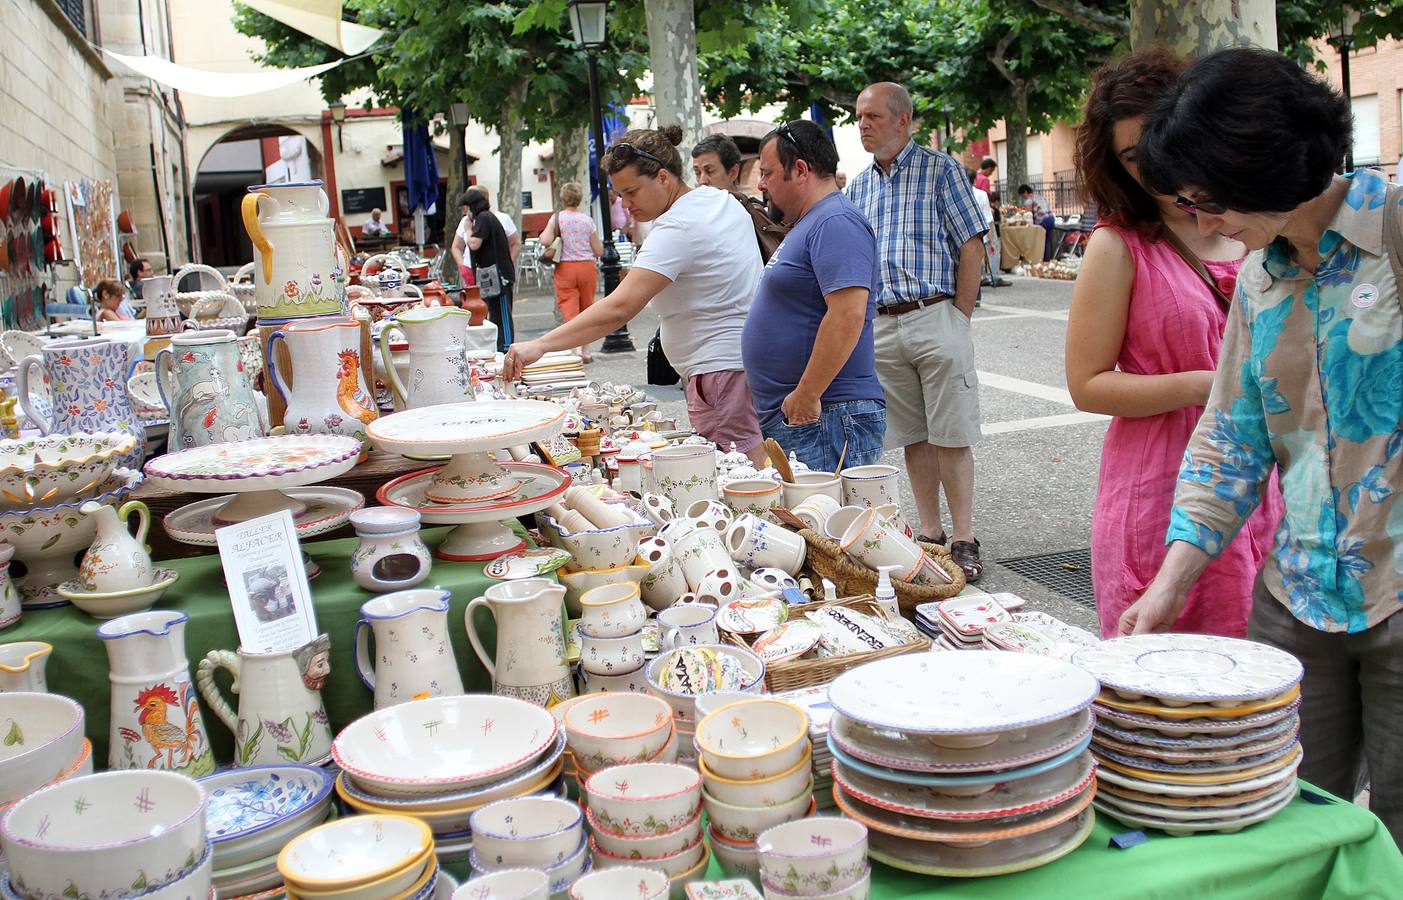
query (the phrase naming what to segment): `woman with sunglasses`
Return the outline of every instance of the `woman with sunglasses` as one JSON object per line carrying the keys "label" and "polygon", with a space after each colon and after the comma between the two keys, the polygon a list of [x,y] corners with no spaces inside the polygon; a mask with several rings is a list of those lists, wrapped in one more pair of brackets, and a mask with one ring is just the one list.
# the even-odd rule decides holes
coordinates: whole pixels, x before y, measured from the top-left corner
{"label": "woman with sunglasses", "polygon": [[[1065,362],[1068,387],[1078,409],[1113,416],[1104,440],[1092,527],[1092,578],[1102,636],[1115,636],[1120,616],[1148,586],[1165,556],[1164,539],[1182,455],[1209,395],[1236,277],[1245,250],[1241,244],[1215,234],[1201,235],[1193,217],[1174,206],[1174,196],[1154,195],[1143,187],[1135,157],[1146,113],[1156,99],[1173,85],[1186,62],[1165,50],[1146,50],[1123,57],[1096,71],[1077,136],[1076,161],[1087,197],[1101,211],[1101,224],[1090,237],[1074,292],[1067,330]],[[1274,494],[1205,574],[1172,624],[1173,630],[1243,637],[1246,633],[1255,575],[1268,551],[1280,504]]]}
{"label": "woman with sunglasses", "polygon": [[628,274],[613,293],[539,339],[513,344],[504,362],[504,378],[513,379],[545,353],[587,345],[631,321],[650,301],[661,320],[661,340],[670,363],[684,377],[689,419],[693,429],[725,450],[733,444],[759,465],[766,458],[742,363],[741,335],[753,295],[763,270],[755,231],[748,211],[727,193],[709,186],[689,188],[682,179],[683,161],[676,148],[682,138],[681,129],[673,126],[660,130],[632,130],[607,148],[600,163],[634,220],[653,225]]}
{"label": "woman with sunglasses", "polygon": [[1344,97],[1282,55],[1252,48],[1215,52],[1191,65],[1150,114],[1139,149],[1141,172],[1153,190],[1180,196],[1180,207],[1194,212],[1200,231],[1241,241],[1253,252],[1244,263],[1212,393],[1185,455],[1170,521],[1166,561],[1144,595],[1121,617],[1121,633],[1162,630],[1176,618],[1192,585],[1257,505],[1274,468],[1279,475],[1285,511],[1268,560],[1258,578],[1248,636],[1288,650],[1305,664],[1299,708],[1303,754],[1300,776],[1348,800],[1355,796],[1366,772],[1372,787],[1369,805],[1399,841],[1403,836],[1403,619],[1395,614],[1403,607],[1403,307],[1398,284],[1403,262],[1399,188],[1371,169],[1335,175],[1351,138],[1351,111]]}

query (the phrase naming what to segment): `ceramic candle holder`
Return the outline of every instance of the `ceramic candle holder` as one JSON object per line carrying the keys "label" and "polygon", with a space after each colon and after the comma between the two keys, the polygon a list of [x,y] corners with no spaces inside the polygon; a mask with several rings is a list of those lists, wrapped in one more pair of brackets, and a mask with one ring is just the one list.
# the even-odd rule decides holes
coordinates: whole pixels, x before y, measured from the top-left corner
{"label": "ceramic candle holder", "polygon": [[639,557],[651,567],[640,585],[642,597],[649,607],[657,611],[661,611],[672,605],[680,595],[687,592],[689,587],[680,565],[677,561],[667,540],[660,537],[654,537],[640,543]]}
{"label": "ceramic candle holder", "polygon": [[747,514],[738,518],[726,535],[727,546],[736,563],[749,568],[775,567],[794,576],[802,566],[807,548],[803,538],[799,535],[771,522],[763,521],[756,516]]}
{"label": "ceramic candle holder", "polygon": [[432,557],[420,534],[420,515],[416,510],[399,507],[373,507],[353,511],[349,518],[360,541],[351,558],[351,574],[356,583],[366,590],[379,593],[401,590],[412,587],[422,582],[429,576],[432,565]]}

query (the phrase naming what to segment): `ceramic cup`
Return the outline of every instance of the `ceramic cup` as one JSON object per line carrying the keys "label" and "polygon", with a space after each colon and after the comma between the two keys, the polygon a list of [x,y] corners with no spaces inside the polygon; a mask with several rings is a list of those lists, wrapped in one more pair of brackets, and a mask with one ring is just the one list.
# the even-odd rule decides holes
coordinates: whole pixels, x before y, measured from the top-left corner
{"label": "ceramic cup", "polygon": [[644,654],[641,630],[631,634],[619,637],[593,637],[581,634],[580,666],[592,674],[604,675],[631,672],[639,667],[644,662]]}
{"label": "ceramic cup", "polygon": [[728,506],[738,515],[747,513],[758,516],[765,515],[769,509],[783,505],[783,499],[780,482],[765,478],[746,478],[727,482],[722,489],[722,493]]}
{"label": "ceramic cup", "polygon": [[825,533],[825,526],[830,516],[841,508],[841,502],[824,493],[820,493],[811,495],[797,505],[791,508],[791,512],[813,530],[821,534]]}
{"label": "ceramic cup", "polygon": [[695,502],[687,507],[686,517],[695,521],[706,527],[710,527],[722,534],[729,526],[733,520],[734,513],[729,507],[717,500],[703,500]]}
{"label": "ceramic cup", "polygon": [[792,575],[797,574],[803,563],[806,553],[806,544],[801,536],[776,524],[763,521],[753,515],[747,514],[739,517],[726,534],[727,546],[734,560],[741,565],[752,569],[766,567],[779,568]]}
{"label": "ceramic cup", "polygon": [[875,571],[883,566],[898,566],[897,573],[904,580],[907,573],[916,574],[924,555],[920,547],[899,528],[874,509],[869,509],[853,521],[844,534],[841,544],[843,551]]}
{"label": "ceramic cup", "polygon": [[654,484],[657,492],[669,498],[675,511],[683,509],[697,500],[715,499],[716,495],[716,474],[715,449],[710,444],[700,445],[676,445],[660,448],[653,453],[651,462]]}
{"label": "ceramic cup", "polygon": [[903,517],[897,504],[893,503],[879,506],[873,508],[909,538],[915,538],[915,532]]}
{"label": "ceramic cup", "polygon": [[581,611],[580,631],[583,636],[597,638],[616,638],[628,636],[640,630],[647,618],[647,612],[640,599],[639,585],[630,582],[600,586],[587,591],[580,598]]}
{"label": "ceramic cup", "polygon": [[868,465],[844,468],[840,474],[845,504],[875,507],[898,502],[898,484],[899,470],[895,467],[887,465]]}
{"label": "ceramic cup", "polygon": [[718,606],[740,597],[742,586],[738,571],[733,567],[723,567],[712,571],[703,577],[697,588],[696,594],[699,600],[706,603],[713,603]]}
{"label": "ceramic cup", "polygon": [[649,573],[645,576],[640,585],[643,601],[654,610],[662,610],[673,604],[689,587],[680,565],[677,561],[669,544],[664,538],[654,537],[641,542],[639,548],[639,557],[651,567]]}
{"label": "ceramic cup", "polygon": [[719,638],[715,622],[717,611],[715,607],[699,603],[684,603],[664,610],[657,615],[660,628],[660,644],[668,648],[686,645],[702,645],[719,643]]}
{"label": "ceramic cup", "polygon": [[841,543],[849,526],[867,511],[868,507],[857,505],[845,506],[830,514],[824,528],[824,533],[832,539]]}
{"label": "ceramic cup", "polygon": [[813,471],[794,472],[794,482],[782,482],[782,490],[784,505],[792,511],[798,505],[814,495],[826,496],[839,503],[842,501],[842,488],[839,476],[831,472]]}
{"label": "ceramic cup", "polygon": [[732,568],[732,554],[728,552],[720,534],[713,529],[703,527],[689,529],[680,537],[672,541],[673,550],[689,587],[696,592],[706,574],[721,568]]}

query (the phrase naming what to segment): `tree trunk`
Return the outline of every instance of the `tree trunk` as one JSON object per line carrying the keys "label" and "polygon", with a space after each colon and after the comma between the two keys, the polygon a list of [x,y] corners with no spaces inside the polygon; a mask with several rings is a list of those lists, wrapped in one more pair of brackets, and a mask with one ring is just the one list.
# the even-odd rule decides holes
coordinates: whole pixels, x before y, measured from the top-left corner
{"label": "tree trunk", "polygon": [[693,0],[645,0],[645,5],[657,123],[659,127],[676,124],[683,129],[683,141],[679,149],[684,159],[689,159],[690,149],[703,137],[701,91],[698,72],[696,31]]}
{"label": "tree trunk", "polygon": [[1006,131],[1006,151],[1005,170],[1002,174],[1006,187],[1002,202],[1015,205],[1019,199],[1016,194],[1019,185],[1027,182],[1027,171],[1028,83],[1020,79],[1009,86],[1010,109],[1005,121]]}
{"label": "tree trunk", "polygon": [[1130,0],[1130,46],[1135,49],[1161,45],[1182,54],[1197,57],[1218,49],[1244,44],[1249,44],[1274,50],[1278,48],[1274,0]]}
{"label": "tree trunk", "polygon": [[523,78],[513,85],[504,99],[500,120],[498,157],[499,161],[499,189],[496,207],[509,216],[519,227],[522,208],[522,160],[523,144],[521,135],[524,125],[522,113],[526,100],[529,81]]}
{"label": "tree trunk", "polygon": [[440,198],[440,204],[445,213],[444,252],[449,253],[448,262],[444,265],[441,280],[445,285],[459,284],[461,276],[451,256],[451,246],[461,216],[457,199],[467,187],[464,177],[466,155],[464,127],[449,126],[449,157],[446,195]]}
{"label": "tree trunk", "polygon": [[555,177],[554,208],[560,209],[559,195],[560,187],[569,182],[575,182],[581,185],[587,194],[589,187],[589,130],[583,127],[565,130],[554,142]]}

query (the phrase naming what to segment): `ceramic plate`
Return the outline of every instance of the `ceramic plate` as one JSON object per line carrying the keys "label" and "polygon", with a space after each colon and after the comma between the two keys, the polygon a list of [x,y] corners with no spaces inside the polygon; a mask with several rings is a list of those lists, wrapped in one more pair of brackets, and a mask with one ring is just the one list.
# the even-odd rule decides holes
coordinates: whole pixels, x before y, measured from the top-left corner
{"label": "ceramic plate", "polygon": [[443,404],[407,410],[379,418],[367,425],[367,435],[378,448],[393,452],[455,454],[495,450],[524,444],[559,434],[567,412],[555,403],[529,400],[494,400]]}
{"label": "ceramic plate", "polygon": [[836,761],[829,765],[834,783],[841,786],[848,794],[876,807],[917,817],[957,821],[998,818],[1021,815],[1048,808],[1069,800],[1088,786],[1095,775],[1096,765],[1090,753],[1083,753],[1066,764],[1034,777],[998,783],[990,791],[970,796],[955,796],[937,793],[936,789],[884,780],[844,767]]}
{"label": "ceramic plate", "polygon": [[1088,784],[1081,792],[1051,808],[992,821],[972,821],[950,822],[910,816],[869,805],[847,794],[841,786],[835,786],[833,792],[838,808],[848,817],[885,834],[923,841],[966,844],[1005,840],[1031,834],[1051,828],[1074,817],[1090,806],[1095,792],[1093,785]]}
{"label": "ceramic plate", "polygon": [[928,734],[983,735],[1031,726],[1069,716],[1087,707],[1098,692],[1098,683],[1085,671],[1060,660],[1021,654],[975,650],[958,653],[917,653],[881,659],[843,673],[830,687],[830,699],[836,709],[850,718],[867,724]]}
{"label": "ceramic plate", "polygon": [[1105,715],[1099,717],[1096,725],[1097,731],[1117,741],[1142,748],[1150,748],[1178,752],[1210,751],[1217,749],[1225,749],[1249,743],[1259,743],[1278,738],[1299,728],[1299,717],[1292,713],[1275,723],[1259,728],[1252,728],[1217,736],[1198,736],[1178,737],[1164,734],[1149,728],[1125,728],[1111,723]]}
{"label": "ceramic plate", "polygon": [[518,551],[501,556],[488,563],[484,568],[484,574],[492,578],[502,580],[512,580],[535,577],[554,571],[571,560],[571,554],[563,549],[552,547],[538,547]]}
{"label": "ceramic plate", "polygon": [[981,877],[1007,874],[1043,866],[1072,852],[1090,836],[1095,824],[1094,813],[1089,808],[1070,820],[1041,832],[977,846],[953,845],[913,840],[876,831],[869,831],[869,858],[899,869],[925,875],[952,877]]}
{"label": "ceramic plate", "polygon": [[1265,821],[1278,813],[1295,799],[1297,786],[1293,783],[1289,788],[1276,795],[1271,803],[1258,807],[1254,813],[1234,817],[1188,821],[1132,813],[1116,808],[1111,804],[1104,801],[1096,803],[1097,809],[1125,823],[1139,827],[1157,828],[1171,835],[1183,835],[1204,832],[1234,833],[1250,825]]}
{"label": "ceramic plate", "polygon": [[1245,793],[1278,784],[1286,777],[1293,774],[1300,764],[1301,758],[1299,752],[1271,771],[1261,774],[1239,773],[1243,776],[1240,780],[1215,783],[1173,783],[1147,780],[1122,773],[1105,766],[1098,768],[1097,777],[1103,783],[1153,796],[1195,797]]}
{"label": "ceramic plate", "polygon": [[308,810],[328,797],[332,787],[332,776],[324,770],[313,766],[271,765],[232,770],[199,779],[207,795],[207,826],[209,839],[217,843],[233,841],[264,830]]}
{"label": "ceramic plate", "polygon": [[876,765],[910,771],[957,774],[961,772],[1009,769],[1036,762],[1062,753],[1085,740],[1091,734],[1092,714],[1089,710],[1026,730],[1000,735],[993,743],[973,748],[949,748],[926,742],[919,734],[909,734],[897,729],[873,728],[854,721],[840,713],[833,713],[829,730],[836,744],[852,757]]}
{"label": "ceramic plate", "polygon": [[1263,712],[1236,718],[1170,720],[1142,714],[1118,710],[1098,705],[1096,711],[1098,721],[1109,721],[1122,727],[1148,729],[1172,737],[1207,736],[1213,737],[1239,734],[1277,723],[1296,714],[1300,704],[1298,699],[1288,705]]}
{"label": "ceramic plate", "polygon": [[788,614],[788,605],[779,597],[767,597],[754,600],[740,599],[728,602],[719,609],[716,618],[716,626],[725,631],[743,635],[754,634],[771,630],[786,621]]}
{"label": "ceramic plate", "polygon": [[[331,531],[348,521],[350,513],[364,506],[364,498],[355,490],[326,486],[286,488],[284,493],[306,505],[305,511],[294,519],[299,540]],[[216,523],[215,516],[233,496],[229,495],[210,498],[184,506],[166,515],[162,523],[171,538],[182,543],[205,546],[216,545],[215,530],[227,523]]]}
{"label": "ceramic plate", "polygon": [[1217,705],[1233,705],[1280,695],[1297,684],[1303,675],[1303,666],[1294,656],[1280,649],[1251,641],[1205,634],[1166,633],[1137,635],[1107,640],[1077,653],[1072,661],[1091,672],[1101,683],[1131,701],[1147,697],[1171,706],[1205,702]]}
{"label": "ceramic plate", "polygon": [[965,638],[978,637],[986,627],[993,624],[1013,621],[1012,615],[992,598],[987,596],[955,597],[941,602],[936,609],[939,617]]}
{"label": "ceramic plate", "polygon": [[1230,759],[1197,759],[1190,761],[1167,761],[1109,749],[1100,744],[1093,744],[1093,751],[1102,762],[1118,765],[1121,771],[1137,769],[1147,773],[1178,775],[1210,775],[1244,771],[1266,765],[1295,751],[1296,735],[1290,738],[1271,750],[1249,756]]}
{"label": "ceramic plate", "polygon": [[1148,702],[1123,699],[1110,692],[1103,692],[1097,699],[1097,705],[1123,711],[1135,712],[1167,719],[1216,718],[1236,718],[1286,706],[1298,701],[1301,689],[1296,684],[1283,693],[1258,701],[1241,703],[1231,706],[1222,706],[1214,704],[1170,705],[1159,705]]}
{"label": "ceramic plate", "polygon": [[148,462],[145,469],[152,484],[169,490],[228,493],[237,482],[237,490],[269,490],[309,484],[336,477],[353,468],[362,451],[361,442],[345,435],[283,435],[197,447],[166,454]]}
{"label": "ceramic plate", "polygon": [[1272,755],[1271,759],[1246,768],[1236,768],[1230,771],[1211,773],[1184,774],[1121,764],[1099,756],[1098,760],[1103,770],[1111,770],[1128,777],[1169,784],[1221,784],[1261,775],[1268,775],[1294,763],[1299,764],[1300,754],[1299,744],[1292,744],[1281,753]]}
{"label": "ceramic plate", "polygon": [[876,766],[848,756],[834,741],[831,732],[827,739],[828,749],[834,759],[842,763],[847,769],[854,770],[875,778],[901,783],[946,789],[947,793],[963,792],[980,793],[990,790],[990,786],[1003,782],[1031,777],[1057,768],[1073,760],[1090,746],[1089,736],[1062,754],[1033,764],[1013,769],[953,775],[916,773]]}
{"label": "ceramic plate", "polygon": [[395,479],[381,486],[375,494],[382,504],[414,509],[420,513],[422,522],[426,524],[458,524],[468,522],[495,522],[544,508],[556,500],[572,483],[569,475],[554,467],[542,464],[507,462],[502,466],[519,479],[520,485],[514,495],[489,502],[458,505],[435,504],[427,500],[425,494],[437,469],[433,468],[418,471]]}
{"label": "ceramic plate", "polygon": [[1262,786],[1246,791],[1235,793],[1204,795],[1187,795],[1153,794],[1113,785],[1103,780],[1098,782],[1097,791],[1099,796],[1110,796],[1116,799],[1152,805],[1156,807],[1172,807],[1178,809],[1214,809],[1237,806],[1265,798],[1279,791],[1289,782],[1294,783],[1296,775],[1293,770],[1262,781]]}
{"label": "ceramic plate", "polygon": [[819,628],[806,620],[799,619],[785,622],[770,630],[756,639],[750,648],[767,663],[772,663],[799,657],[813,648],[818,642],[821,632]]}
{"label": "ceramic plate", "polygon": [[1268,789],[1260,796],[1250,800],[1236,798],[1239,802],[1227,806],[1205,807],[1193,807],[1173,806],[1138,801],[1098,791],[1096,803],[1103,804],[1112,812],[1121,811],[1165,820],[1182,822],[1212,820],[1224,820],[1248,816],[1276,804],[1283,795],[1293,795],[1297,789],[1297,782],[1294,775],[1281,785]]}
{"label": "ceramic plate", "polygon": [[1114,753],[1126,754],[1139,759],[1158,760],[1167,763],[1187,763],[1206,760],[1233,761],[1268,753],[1289,745],[1298,737],[1298,731],[1293,728],[1274,735],[1269,739],[1251,743],[1228,746],[1181,749],[1169,749],[1124,742],[1107,735],[1098,727],[1094,740],[1096,746]]}

